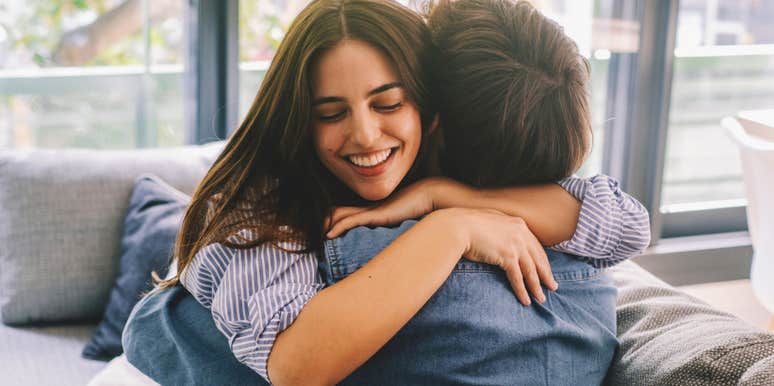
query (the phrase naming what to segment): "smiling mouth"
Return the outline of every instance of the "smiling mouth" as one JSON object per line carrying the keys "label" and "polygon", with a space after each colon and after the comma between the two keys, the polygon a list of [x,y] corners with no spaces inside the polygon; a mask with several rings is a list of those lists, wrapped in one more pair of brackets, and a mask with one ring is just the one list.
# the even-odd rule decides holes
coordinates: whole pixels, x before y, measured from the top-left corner
{"label": "smiling mouth", "polygon": [[364,155],[360,154],[346,156],[345,158],[349,163],[358,168],[369,169],[379,167],[388,161],[395,152],[397,146],[392,148],[386,149],[380,151],[367,154]]}

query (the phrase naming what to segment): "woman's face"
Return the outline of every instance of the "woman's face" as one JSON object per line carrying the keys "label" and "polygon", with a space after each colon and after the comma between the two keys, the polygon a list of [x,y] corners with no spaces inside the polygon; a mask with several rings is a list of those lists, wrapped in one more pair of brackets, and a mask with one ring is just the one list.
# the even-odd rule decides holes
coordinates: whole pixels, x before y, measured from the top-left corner
{"label": "woman's face", "polygon": [[416,159],[422,136],[420,114],[415,104],[408,99],[390,60],[380,51],[366,43],[355,40],[344,40],[336,46],[322,54],[313,73],[313,88],[312,125],[315,147],[320,160],[336,177],[365,200],[381,200],[390,195],[406,175]]}

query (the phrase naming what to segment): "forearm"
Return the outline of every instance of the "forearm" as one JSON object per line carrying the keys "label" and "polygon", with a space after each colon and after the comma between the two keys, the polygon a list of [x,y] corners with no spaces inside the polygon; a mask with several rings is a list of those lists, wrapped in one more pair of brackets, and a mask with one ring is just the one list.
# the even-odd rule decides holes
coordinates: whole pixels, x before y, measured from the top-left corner
{"label": "forearm", "polygon": [[571,238],[575,231],[581,206],[581,202],[560,186],[556,184],[548,184],[532,186],[499,188],[495,189],[474,189],[461,184],[452,192],[440,193],[435,195],[435,207],[440,208],[457,207],[494,209],[509,215],[523,218],[532,232],[544,246],[550,246]]}
{"label": "forearm", "polygon": [[269,378],[277,385],[308,383],[313,380],[323,384],[333,384],[347,376],[380,349],[427,301],[445,281],[466,247],[462,237],[458,237],[454,226],[444,223],[443,218],[431,214],[398,238],[366,265],[342,281],[321,291],[308,302],[293,324],[278,336],[268,361]]}

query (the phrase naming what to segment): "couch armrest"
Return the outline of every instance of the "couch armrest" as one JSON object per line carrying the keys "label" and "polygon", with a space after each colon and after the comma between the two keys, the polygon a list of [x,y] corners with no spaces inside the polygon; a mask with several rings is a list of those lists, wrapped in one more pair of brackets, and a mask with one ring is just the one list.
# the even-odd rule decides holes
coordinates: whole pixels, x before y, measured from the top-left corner
{"label": "couch armrest", "polygon": [[620,345],[606,380],[606,384],[616,385],[707,384],[717,385],[750,382],[774,376],[774,335],[750,325],[734,316],[716,309],[701,301],[665,283],[632,262],[626,262],[613,269],[613,278],[618,289],[617,320],[618,335]]}

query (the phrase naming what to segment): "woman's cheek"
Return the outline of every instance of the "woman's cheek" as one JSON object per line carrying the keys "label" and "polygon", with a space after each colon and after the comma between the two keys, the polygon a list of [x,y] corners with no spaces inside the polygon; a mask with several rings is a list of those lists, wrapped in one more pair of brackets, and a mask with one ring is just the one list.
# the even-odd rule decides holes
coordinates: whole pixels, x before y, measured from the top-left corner
{"label": "woman's cheek", "polygon": [[410,143],[408,147],[412,149],[418,149],[420,145],[422,134],[421,120],[419,116],[419,112],[415,109],[412,108],[404,114],[402,128],[403,133],[400,135],[404,138],[407,138]]}

